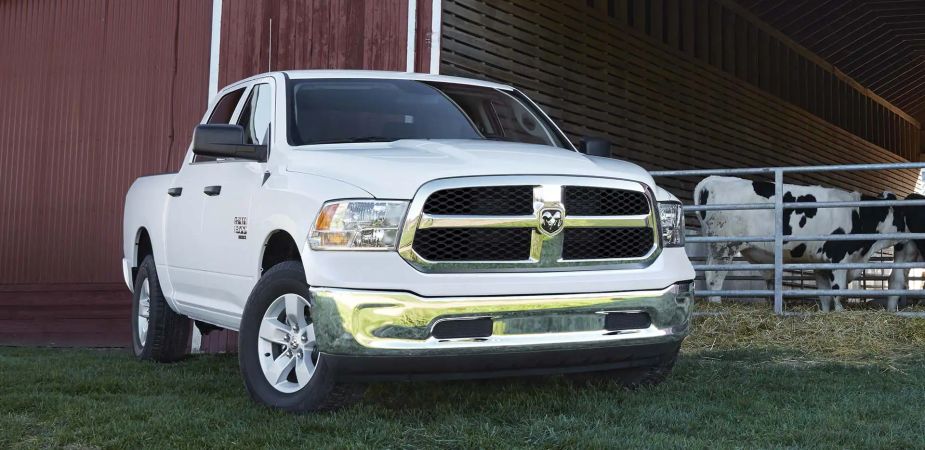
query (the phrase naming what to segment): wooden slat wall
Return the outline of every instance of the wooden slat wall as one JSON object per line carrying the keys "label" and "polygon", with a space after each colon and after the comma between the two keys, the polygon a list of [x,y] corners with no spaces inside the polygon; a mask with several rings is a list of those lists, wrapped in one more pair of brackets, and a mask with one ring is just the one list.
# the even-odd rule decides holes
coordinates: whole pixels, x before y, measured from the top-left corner
{"label": "wooden slat wall", "polygon": [[[816,96],[814,66],[778,41],[763,36],[755,25],[725,11],[721,3],[705,1],[655,2],[679,18],[665,21],[684,27],[677,32],[651,26],[654,8],[645,1],[597,2],[451,0],[444,2],[441,71],[446,74],[498,80],[518,86],[541,104],[571,136],[604,135],[616,143],[615,156],[634,161],[650,169],[740,167],[876,162],[901,162],[905,159],[806,110],[814,105],[825,105],[846,97],[856,99],[851,108],[828,107],[830,119],[838,116],[865,129],[865,135],[887,135],[869,119],[874,104],[857,91],[833,82],[842,95]],[[891,191],[906,192],[913,188],[918,174],[913,171],[813,174],[797,180],[871,192]],[[686,197],[693,183],[674,180],[669,187]],[[773,51],[779,61],[788,61],[789,66],[763,63],[759,55]],[[799,105],[772,94],[775,89],[784,97],[806,99]],[[917,144],[918,126],[905,140]],[[677,47],[666,43],[678,35]]]}

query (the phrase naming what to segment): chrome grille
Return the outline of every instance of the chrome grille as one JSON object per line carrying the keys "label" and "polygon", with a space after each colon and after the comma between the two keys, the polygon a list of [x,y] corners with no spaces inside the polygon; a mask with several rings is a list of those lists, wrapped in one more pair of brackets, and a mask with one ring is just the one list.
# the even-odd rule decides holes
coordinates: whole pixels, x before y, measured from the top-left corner
{"label": "chrome grille", "polygon": [[563,230],[564,237],[562,259],[569,260],[612,259],[621,258],[636,258],[643,257],[651,248],[653,229],[649,228],[638,227],[636,228],[576,228]]}
{"label": "chrome grille", "polygon": [[418,231],[413,246],[414,251],[424,258],[431,261],[524,261],[529,260],[532,229],[521,228],[431,228]]}
{"label": "chrome grille", "polygon": [[424,212],[430,214],[477,215],[507,215],[532,214],[533,186],[489,186],[487,187],[471,187],[439,190],[430,195],[424,206]]}
{"label": "chrome grille", "polygon": [[582,186],[565,186],[564,202],[570,215],[597,215],[604,216],[649,214],[649,204],[645,194],[641,192],[617,189]]}
{"label": "chrome grille", "polygon": [[423,185],[411,203],[400,240],[399,253],[418,270],[429,272],[503,271],[606,269],[647,266],[659,254],[658,227],[651,192],[641,183],[624,180],[570,176],[503,176],[447,179],[437,180]]}

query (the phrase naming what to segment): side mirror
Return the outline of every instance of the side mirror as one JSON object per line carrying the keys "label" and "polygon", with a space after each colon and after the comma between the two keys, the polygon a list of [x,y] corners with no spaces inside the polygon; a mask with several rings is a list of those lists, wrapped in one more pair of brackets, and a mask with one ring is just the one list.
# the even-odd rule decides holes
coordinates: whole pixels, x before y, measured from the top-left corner
{"label": "side mirror", "polygon": [[200,124],[195,127],[193,135],[193,154],[198,155],[225,158],[237,158],[263,162],[267,161],[268,149],[266,145],[260,145],[244,144],[244,131],[242,126],[229,124]]}
{"label": "side mirror", "polygon": [[609,157],[611,156],[611,144],[607,139],[592,137],[585,137],[581,139],[578,148],[579,152],[590,156]]}

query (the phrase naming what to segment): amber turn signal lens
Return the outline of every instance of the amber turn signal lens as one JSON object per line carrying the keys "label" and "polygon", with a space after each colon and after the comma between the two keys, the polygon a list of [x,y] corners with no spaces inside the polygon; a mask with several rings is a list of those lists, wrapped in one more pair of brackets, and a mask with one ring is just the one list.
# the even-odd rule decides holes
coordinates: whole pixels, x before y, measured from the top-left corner
{"label": "amber turn signal lens", "polygon": [[314,229],[320,231],[328,230],[335,214],[338,209],[339,204],[333,203],[324,206],[321,211],[317,217],[315,224]]}

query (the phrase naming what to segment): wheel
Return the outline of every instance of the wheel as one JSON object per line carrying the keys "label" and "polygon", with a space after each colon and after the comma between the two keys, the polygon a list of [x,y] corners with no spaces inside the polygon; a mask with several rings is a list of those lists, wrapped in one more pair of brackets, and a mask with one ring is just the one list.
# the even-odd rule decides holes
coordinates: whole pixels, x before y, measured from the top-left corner
{"label": "wheel", "polygon": [[253,401],[291,412],[308,412],[337,409],[357,401],[363,394],[362,386],[338,383],[333,372],[317,349],[310,303],[310,295],[301,263],[289,261],[278,264],[267,271],[257,283],[244,309],[239,335],[239,364],[246,388]]}
{"label": "wheel", "polygon": [[167,303],[162,293],[153,257],[149,255],[144,259],[139,267],[135,282],[132,307],[132,321],[133,351],[136,357],[142,360],[151,360],[159,362],[171,362],[179,360],[186,355],[191,331],[191,320],[173,311]]}
{"label": "wheel", "polygon": [[670,374],[677,360],[679,349],[676,349],[663,355],[661,361],[654,365],[579,374],[570,375],[570,379],[575,382],[584,383],[594,383],[604,381],[613,381],[618,383],[625,388],[634,390],[639,388],[658,385],[665,381]]}

